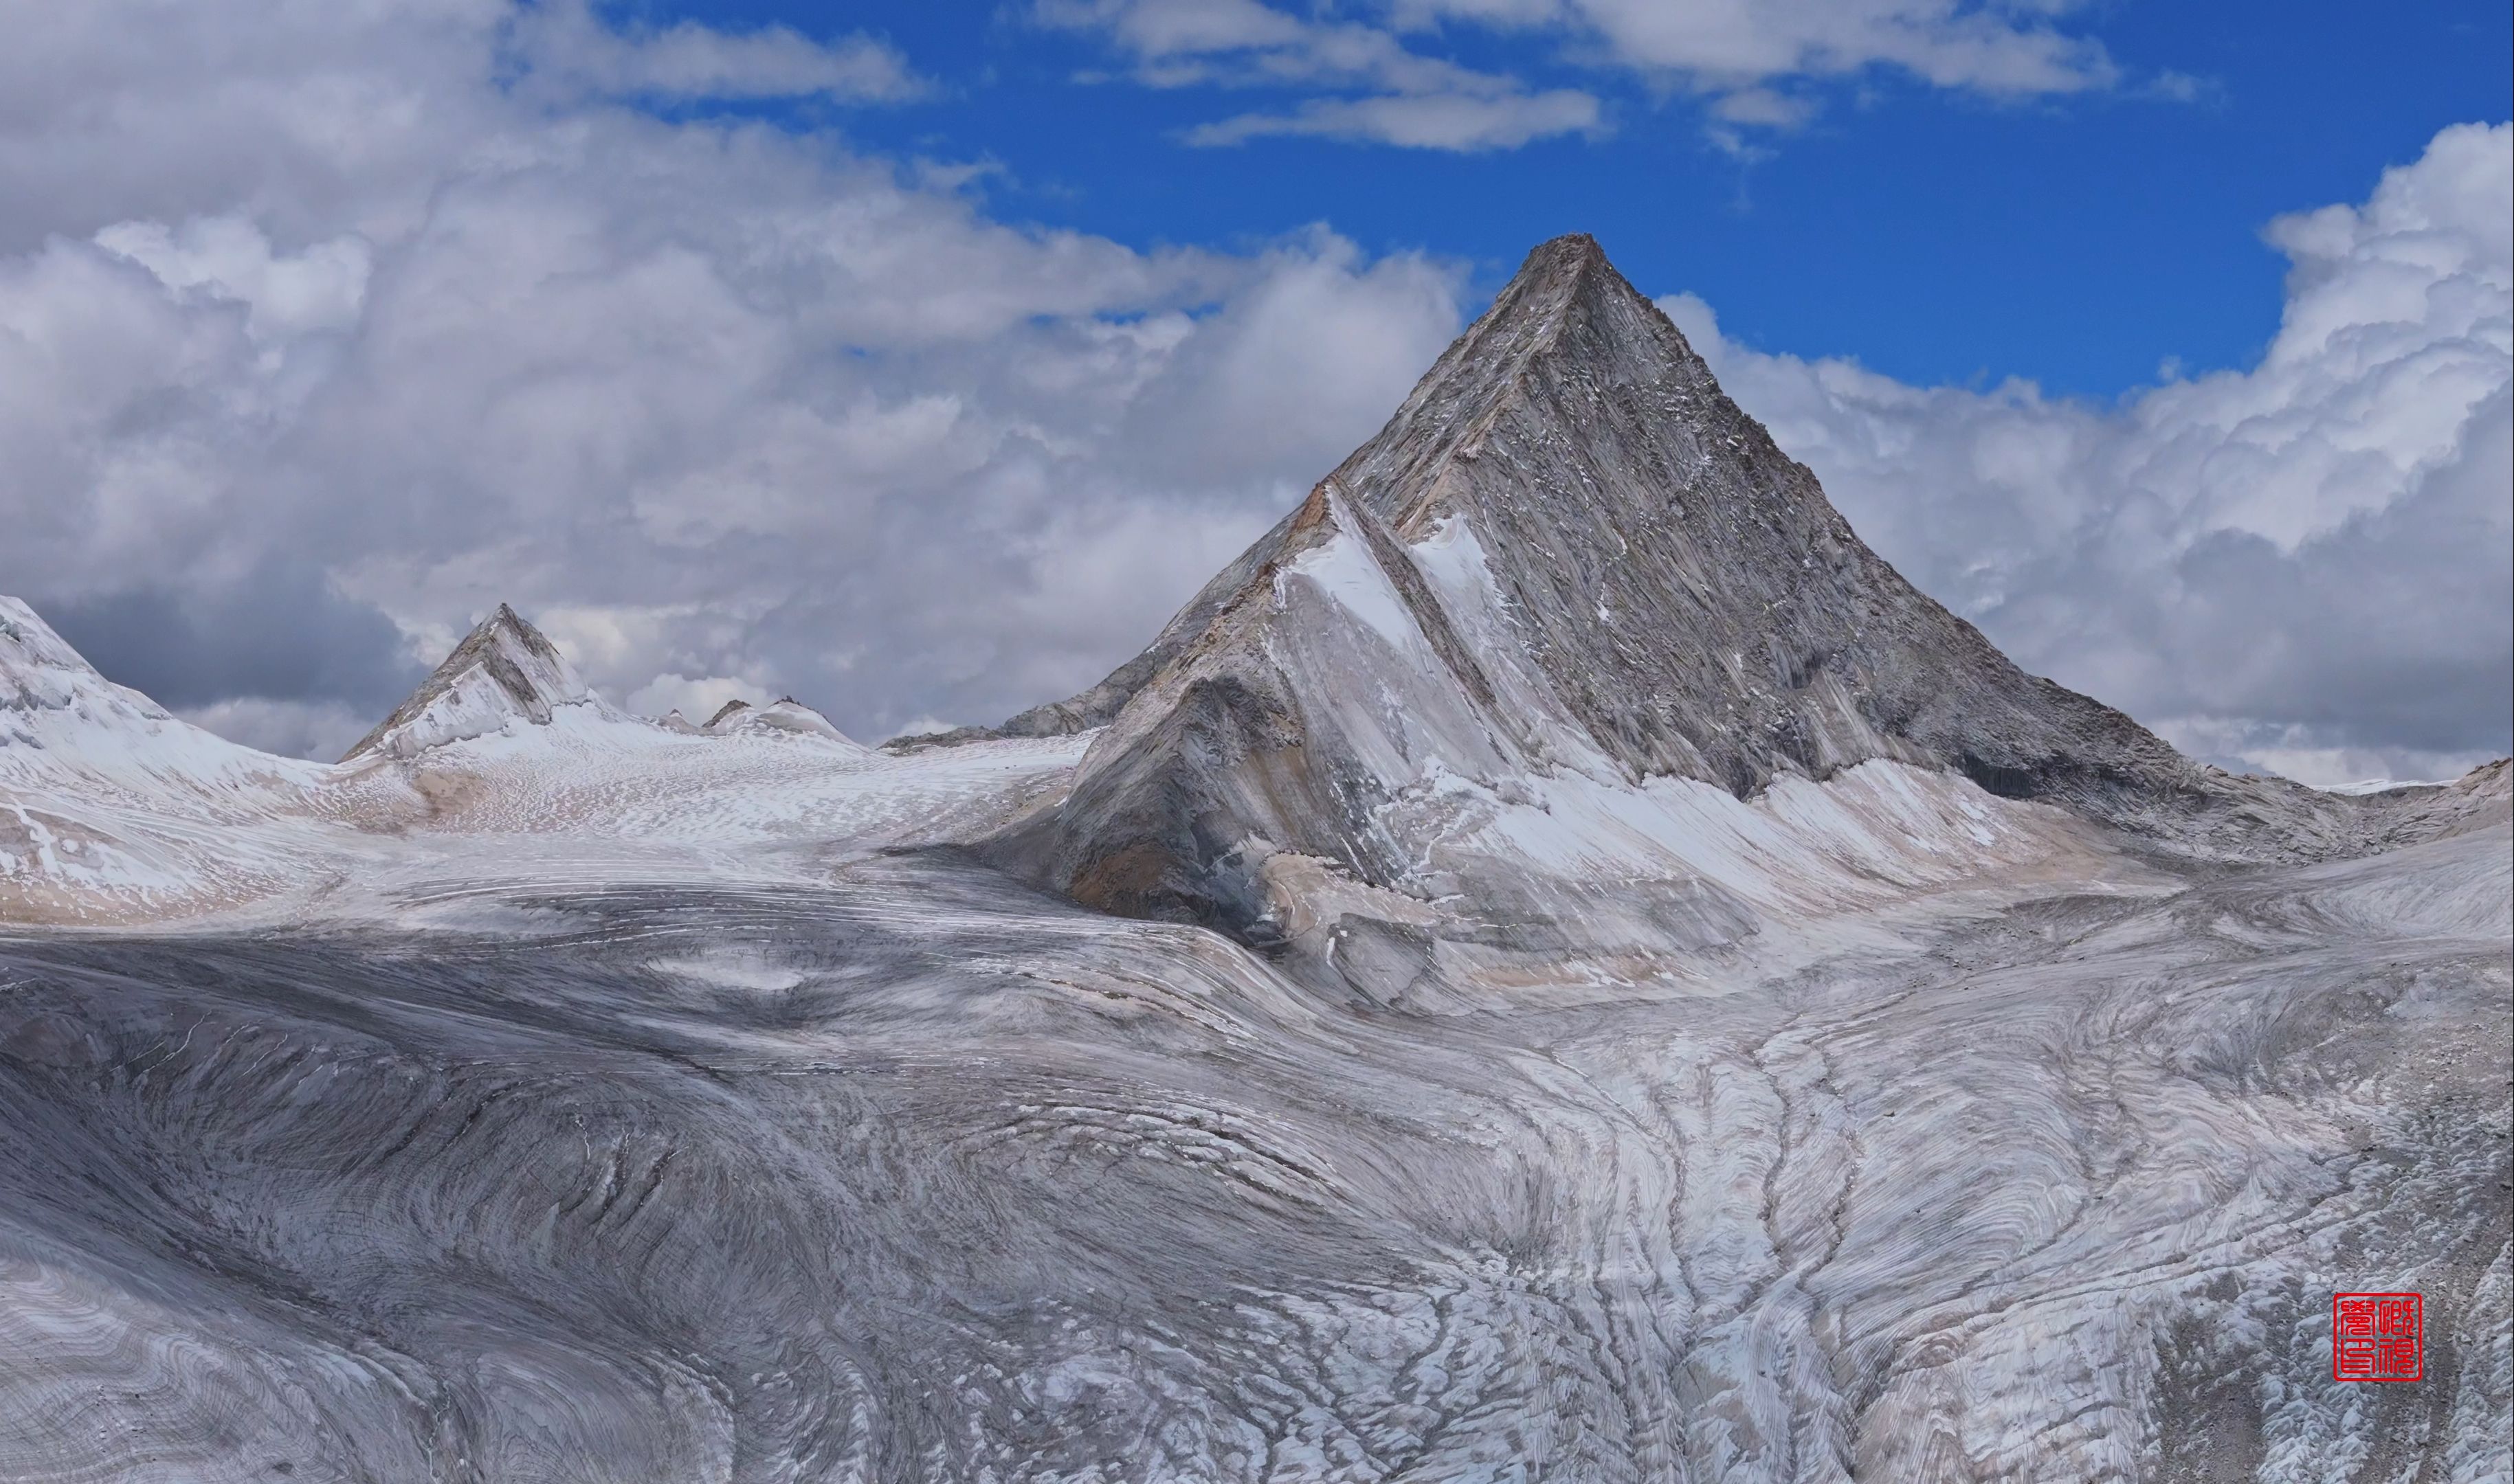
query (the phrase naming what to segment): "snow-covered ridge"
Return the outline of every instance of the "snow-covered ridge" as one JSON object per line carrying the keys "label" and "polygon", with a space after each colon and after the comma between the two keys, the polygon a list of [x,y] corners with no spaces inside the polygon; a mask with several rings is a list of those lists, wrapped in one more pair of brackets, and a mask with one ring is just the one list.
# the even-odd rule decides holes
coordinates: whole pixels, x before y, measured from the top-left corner
{"label": "snow-covered ridge", "polygon": [[70,713],[87,720],[163,721],[169,713],[140,693],[108,682],[21,600],[0,595],[0,744],[34,744],[31,720],[38,712]]}
{"label": "snow-covered ridge", "polygon": [[256,831],[304,808],[329,768],[246,748],[176,718],[144,695],[105,679],[24,603],[0,596],[0,922],[114,919],[152,902],[266,892],[284,878],[287,844],[275,837],[257,844]]}
{"label": "snow-covered ridge", "polygon": [[748,733],[810,738],[857,751],[869,751],[843,732],[824,714],[789,696],[761,707],[739,700],[728,702],[705,725],[687,729],[701,735],[723,737]]}
{"label": "snow-covered ridge", "polygon": [[[0,920],[131,923],[219,912],[397,914],[410,894],[550,878],[632,881],[816,878],[832,863],[892,846],[982,841],[1027,809],[1054,811],[1086,750],[1167,744],[1161,738],[1079,733],[892,754],[863,747],[799,702],[730,705],[700,727],[626,717],[592,691],[553,644],[507,607],[476,627],[383,727],[339,765],[272,758],[199,731],[99,674],[22,604],[10,604],[0,656],[13,746],[0,749]],[[1990,866],[2025,870],[2056,849],[2048,821],[1956,781],[1879,771],[1752,805],[1700,785],[1637,790],[1568,732],[1536,746],[1570,772],[1521,784],[1482,736],[1482,702],[1423,685],[1470,647],[1490,648],[1480,570],[1467,552],[1464,588],[1439,601],[1411,561],[1388,551],[1367,515],[1330,494],[1319,496],[1303,556],[1248,589],[1249,614],[1276,622],[1298,671],[1320,680],[1302,702],[1372,752],[1384,777],[1412,779],[1384,804],[1385,824],[1404,838],[1440,838],[1409,890],[1440,883],[1528,910],[1587,920],[1593,948],[1650,957],[1754,935],[1756,920],[1862,911],[1890,899],[1952,888]],[[1307,870],[1296,851],[1268,869],[1269,930],[1325,952],[1340,923],[1406,919],[1413,908],[1391,893],[1349,903],[1351,884]],[[1693,905],[1675,939],[1648,924],[1640,899],[1671,894]],[[1523,955],[1481,953],[1478,974],[1548,973]],[[1527,677],[1499,670],[1499,704],[1531,710]],[[1419,704],[1401,720],[1371,699],[1411,694]],[[1338,616],[1358,611],[1365,648],[1352,649]],[[1857,860],[1857,879],[1834,871],[1833,860]]]}
{"label": "snow-covered ridge", "polygon": [[1088,738],[983,745],[949,757],[897,758],[860,746],[817,711],[791,699],[733,709],[705,728],[629,717],[599,697],[547,638],[504,605],[473,630],[392,715],[337,765],[276,757],[226,741],[176,718],[143,695],[106,680],[22,601],[0,597],[0,924],[185,920],[210,912],[389,914],[414,882],[583,871],[625,880],[785,876],[890,844],[952,840],[988,828],[1067,775]]}

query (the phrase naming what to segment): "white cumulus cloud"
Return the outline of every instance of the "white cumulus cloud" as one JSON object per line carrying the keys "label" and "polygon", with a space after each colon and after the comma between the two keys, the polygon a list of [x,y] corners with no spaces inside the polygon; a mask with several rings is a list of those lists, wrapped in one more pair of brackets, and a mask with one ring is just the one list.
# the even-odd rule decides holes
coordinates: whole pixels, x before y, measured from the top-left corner
{"label": "white cumulus cloud", "polygon": [[[551,72],[627,79],[619,48],[681,47],[688,37],[584,31],[585,13],[552,8],[235,6],[220,38],[237,70],[224,87],[94,34],[97,11],[119,9],[135,33],[151,5],[118,0],[32,18],[28,46],[87,75],[45,107],[0,102],[0,221],[39,224],[0,250],[0,588],[33,599],[114,675],[252,741],[321,750],[343,740],[343,712],[378,715],[472,619],[503,599],[543,620],[609,695],[679,703],[725,682],[797,695],[870,739],[915,718],[989,720],[1094,679],[1392,407],[1459,324],[1457,270],[1412,255],[1371,260],[1324,229],[1238,255],[1136,251],[1091,235],[1003,225],[948,171],[912,171],[757,123],[652,117],[596,89],[519,90],[507,70],[519,23],[567,24],[527,38]],[[41,167],[45,143],[125,163],[118,177],[82,183]],[[325,130],[344,98],[376,100],[385,117]]]}
{"label": "white cumulus cloud", "polygon": [[1510,74],[1476,69],[1415,51],[1385,28],[1363,23],[1300,19],[1255,0],[1040,0],[1034,13],[1044,25],[1103,34],[1131,60],[1136,79],[1154,87],[1263,87],[1321,92],[1287,111],[1246,111],[1188,130],[1186,142],[1210,146],[1233,145],[1268,136],[1303,136],[1456,151],[1516,148],[1534,140],[1602,129],[1602,107],[1595,95],[1574,88],[1533,89]]}
{"label": "white cumulus cloud", "polygon": [[[2110,90],[2122,74],[2099,40],[2061,29],[2072,0],[1982,5],[1944,0],[1739,0],[1677,4],[1662,0],[1387,0],[1306,15],[1258,0],[1036,0],[1032,15],[1047,25],[1099,34],[1129,60],[1134,78],[1155,87],[1277,88],[1317,94],[1291,106],[1231,114],[1188,131],[1191,144],[1234,144],[1268,136],[1302,136],[1457,151],[1515,148],[1538,139],[1605,132],[1606,110],[1594,90],[1530,83],[1536,68],[1640,80],[1655,92],[1696,94],[1708,100],[1706,132],[1730,150],[1753,152],[1743,130],[1789,131],[1821,111],[1816,86],[1881,71],[1929,86],[2004,100]],[[1442,46],[1466,34],[1504,42],[1526,59],[1515,71],[1472,69],[1439,54]],[[2146,83],[2142,96],[2186,101],[2204,95],[2205,81],[2170,72]]]}

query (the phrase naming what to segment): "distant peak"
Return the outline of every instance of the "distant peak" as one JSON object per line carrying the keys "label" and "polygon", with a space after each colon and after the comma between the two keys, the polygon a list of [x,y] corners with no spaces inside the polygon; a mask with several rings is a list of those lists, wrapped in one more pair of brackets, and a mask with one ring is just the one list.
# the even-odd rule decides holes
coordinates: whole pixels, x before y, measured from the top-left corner
{"label": "distant peak", "polygon": [[752,736],[813,736],[837,742],[855,751],[863,748],[817,710],[786,695],[774,702],[758,707],[740,700],[729,701],[700,731],[710,736],[748,735]]}
{"label": "distant peak", "polygon": [[538,652],[557,653],[555,646],[534,625],[525,620],[508,604],[501,602],[487,617],[480,621],[466,636],[466,643],[505,633]]}
{"label": "distant peak", "polygon": [[399,707],[345,754],[344,762],[377,751],[406,758],[431,746],[499,731],[517,720],[546,724],[557,707],[590,701],[591,692],[554,644],[503,601],[488,617],[479,622]]}
{"label": "distant peak", "polygon": [[[439,674],[501,653],[510,647],[559,666],[567,664],[557,648],[542,631],[519,616],[508,604],[501,602],[491,614],[477,623],[439,667]],[[526,689],[536,689],[536,677],[500,675],[501,681],[519,680]],[[525,699],[518,690],[516,700]]]}

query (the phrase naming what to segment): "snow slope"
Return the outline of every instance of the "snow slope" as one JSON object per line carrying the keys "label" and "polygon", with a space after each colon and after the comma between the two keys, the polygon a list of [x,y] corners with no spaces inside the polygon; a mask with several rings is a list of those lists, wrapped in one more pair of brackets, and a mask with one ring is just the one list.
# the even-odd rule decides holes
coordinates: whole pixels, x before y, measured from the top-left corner
{"label": "snow slope", "polygon": [[320,832],[305,820],[313,791],[328,773],[322,766],[254,752],[181,721],[141,694],[106,681],[21,601],[0,596],[0,922],[122,920],[186,903],[231,901],[281,889],[295,872],[285,856]]}

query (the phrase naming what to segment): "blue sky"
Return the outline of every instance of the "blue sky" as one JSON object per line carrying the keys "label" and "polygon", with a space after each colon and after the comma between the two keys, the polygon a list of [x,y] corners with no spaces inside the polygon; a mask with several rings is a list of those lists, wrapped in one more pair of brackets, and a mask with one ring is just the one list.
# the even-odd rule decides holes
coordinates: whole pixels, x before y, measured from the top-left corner
{"label": "blue sky", "polygon": [[639,3],[620,11],[657,26],[687,19],[733,30],[785,25],[824,39],[860,31],[887,38],[933,86],[925,98],[872,110],[780,110],[790,123],[830,126],[885,152],[1000,166],[984,187],[999,216],[1100,233],[1133,245],[1242,246],[1322,221],[1376,254],[1415,248],[1467,260],[1487,292],[1534,242],[1561,230],[1592,230],[1645,292],[1692,291],[1718,305],[1728,332],[1764,349],[1849,357],[1907,381],[1956,383],[2019,375],[2055,391],[2106,398],[2152,380],[2169,357],[2190,372],[2250,364],[2278,328],[2284,260],[2261,240],[2263,222],[2304,204],[2353,199],[2387,166],[2411,162],[2445,124],[2508,117],[2514,8],[2470,0],[2404,0],[2399,5],[2116,2],[2064,13],[2058,30],[2101,45],[2121,78],[2097,92],[2018,98],[1938,89],[1883,63],[1804,90],[1819,111],[1800,128],[1757,132],[1745,160],[1710,140],[1705,100],[1683,80],[1577,63],[1577,37],[1459,25],[1412,38],[1414,49],[1548,86],[1585,87],[1605,101],[1605,130],[1469,152],[1292,137],[1196,148],[1182,137],[1215,118],[1297,102],[1303,89],[1138,85],[1102,37],[1042,24],[1026,10],[990,4]]}

